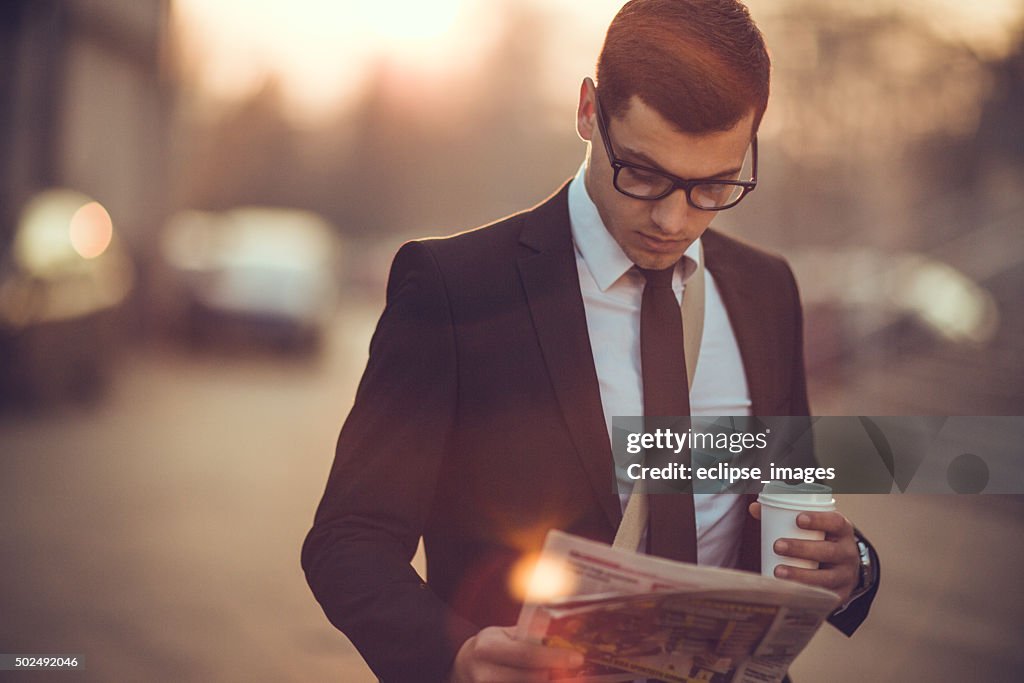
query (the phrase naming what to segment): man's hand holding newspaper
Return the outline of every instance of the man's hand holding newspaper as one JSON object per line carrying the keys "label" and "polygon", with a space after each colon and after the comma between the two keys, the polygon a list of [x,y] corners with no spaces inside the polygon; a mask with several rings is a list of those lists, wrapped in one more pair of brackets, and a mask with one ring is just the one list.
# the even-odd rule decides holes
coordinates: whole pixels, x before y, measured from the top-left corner
{"label": "man's hand holding newspaper", "polygon": [[[582,654],[585,663],[577,669],[569,658],[552,665],[577,670],[549,673],[536,670],[536,680],[567,679],[608,683],[647,678],[684,683],[765,683],[781,681],[790,665],[839,602],[839,596],[828,590],[737,571],[700,567],[616,549],[554,530],[548,536],[514,634],[517,646],[534,644],[533,656],[555,660],[551,647]],[[513,634],[503,629],[484,629],[474,645],[499,649]]]}

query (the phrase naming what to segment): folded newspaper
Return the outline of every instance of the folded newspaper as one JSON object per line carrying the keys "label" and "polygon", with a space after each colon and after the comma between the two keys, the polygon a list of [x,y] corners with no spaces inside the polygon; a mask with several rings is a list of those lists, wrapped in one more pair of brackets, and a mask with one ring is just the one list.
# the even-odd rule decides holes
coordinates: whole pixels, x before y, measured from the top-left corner
{"label": "folded newspaper", "polygon": [[838,595],[826,590],[745,572],[697,566],[634,553],[554,530],[549,532],[517,624],[517,638],[549,645],[574,649],[585,655],[584,669],[572,673],[571,680],[610,683],[646,678],[683,683],[769,683],[782,681],[791,663],[838,604]]}

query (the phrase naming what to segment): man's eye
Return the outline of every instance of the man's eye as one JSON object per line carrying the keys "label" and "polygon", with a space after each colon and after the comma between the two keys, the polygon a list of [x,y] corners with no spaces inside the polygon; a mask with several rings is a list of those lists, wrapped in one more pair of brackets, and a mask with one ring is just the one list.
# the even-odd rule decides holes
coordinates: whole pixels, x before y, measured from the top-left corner
{"label": "man's eye", "polygon": [[633,179],[639,182],[652,183],[664,182],[664,178],[656,174],[643,171],[636,169],[629,169],[631,175]]}

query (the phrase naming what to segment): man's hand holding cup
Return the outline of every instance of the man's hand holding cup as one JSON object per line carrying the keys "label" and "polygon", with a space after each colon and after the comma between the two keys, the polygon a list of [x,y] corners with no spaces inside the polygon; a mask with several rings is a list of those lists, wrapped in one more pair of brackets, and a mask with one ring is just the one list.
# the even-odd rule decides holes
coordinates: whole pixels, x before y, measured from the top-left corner
{"label": "man's hand holding cup", "polygon": [[805,484],[792,487],[775,482],[766,485],[758,501],[750,505],[749,513],[762,522],[762,574],[831,590],[839,596],[843,606],[847,603],[858,585],[860,566],[859,553],[853,526],[843,515],[835,511],[831,491],[828,487],[816,484]]}

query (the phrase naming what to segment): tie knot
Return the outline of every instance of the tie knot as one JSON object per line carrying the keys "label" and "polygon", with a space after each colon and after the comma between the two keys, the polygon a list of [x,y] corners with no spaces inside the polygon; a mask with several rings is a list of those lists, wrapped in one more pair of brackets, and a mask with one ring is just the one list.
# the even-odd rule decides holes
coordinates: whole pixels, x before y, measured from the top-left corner
{"label": "tie knot", "polygon": [[675,269],[675,263],[671,266],[661,270],[655,270],[645,269],[637,266],[637,270],[641,272],[645,278],[647,286],[654,288],[671,288],[673,274]]}

